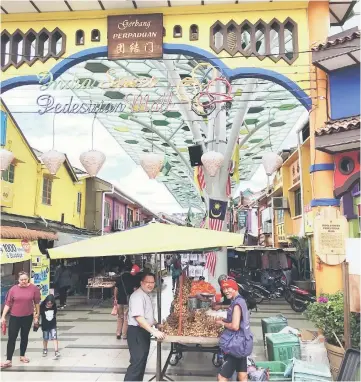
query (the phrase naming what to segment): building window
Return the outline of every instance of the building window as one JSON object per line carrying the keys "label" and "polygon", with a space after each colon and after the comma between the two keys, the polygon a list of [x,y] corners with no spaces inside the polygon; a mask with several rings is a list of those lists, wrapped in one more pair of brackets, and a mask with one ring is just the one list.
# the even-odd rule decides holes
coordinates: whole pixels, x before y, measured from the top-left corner
{"label": "building window", "polygon": [[190,31],[190,41],[197,41],[199,37],[198,34],[198,26],[193,24],[192,26],[191,24]]}
{"label": "building window", "polygon": [[127,211],[127,227],[129,228],[133,226],[133,212],[132,210],[128,208]]}
{"label": "building window", "polygon": [[47,177],[43,177],[43,181],[42,200],[42,204],[49,205],[51,205],[51,201],[52,185],[53,180],[51,178]]}
{"label": "building window", "polygon": [[181,38],[182,36],[182,27],[178,25],[176,25],[175,27],[174,25],[173,33],[173,37],[176,38]]}
{"label": "building window", "polygon": [[109,202],[105,202],[104,220],[104,226],[106,227],[110,226],[111,214],[111,206]]}
{"label": "building window", "polygon": [[82,30],[78,30],[76,33],[76,45],[84,45],[85,40],[84,37],[84,32]]}
{"label": "building window", "polygon": [[299,188],[294,192],[295,206],[295,216],[303,215],[302,214],[302,208],[301,193],[301,189]]}
{"label": "building window", "polygon": [[284,222],[284,210],[275,210],[276,212],[277,220],[277,224],[285,223]]}
{"label": "building window", "polygon": [[82,193],[80,192],[78,192],[77,197],[77,213],[80,213],[81,211],[82,195]]}
{"label": "building window", "polygon": [[92,29],[91,36],[91,41],[99,42],[100,40],[100,31],[98,29],[94,29],[93,31]]}
{"label": "building window", "polygon": [[14,176],[15,166],[12,164],[10,164],[8,168],[6,170],[2,171],[1,179],[5,181],[10,183],[14,183]]}

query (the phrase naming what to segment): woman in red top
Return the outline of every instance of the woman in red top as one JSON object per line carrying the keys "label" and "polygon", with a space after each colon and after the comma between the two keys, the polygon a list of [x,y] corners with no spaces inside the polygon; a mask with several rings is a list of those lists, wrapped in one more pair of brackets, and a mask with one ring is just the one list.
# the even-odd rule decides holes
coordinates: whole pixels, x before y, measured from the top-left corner
{"label": "woman in red top", "polygon": [[[33,284],[29,283],[29,275],[25,272],[19,272],[19,284],[12,287],[7,294],[5,305],[2,315],[1,321],[2,325],[6,319],[6,315],[10,310],[10,314],[7,349],[7,358],[6,362],[1,364],[1,369],[11,367],[12,365],[12,358],[15,348],[16,340],[20,329],[20,361],[27,364],[30,360],[24,356],[27,348],[29,332],[34,318],[34,323],[38,323],[39,313],[40,309],[39,305],[41,297],[40,296],[40,290]],[[34,305],[35,307],[35,314],[34,311]]]}

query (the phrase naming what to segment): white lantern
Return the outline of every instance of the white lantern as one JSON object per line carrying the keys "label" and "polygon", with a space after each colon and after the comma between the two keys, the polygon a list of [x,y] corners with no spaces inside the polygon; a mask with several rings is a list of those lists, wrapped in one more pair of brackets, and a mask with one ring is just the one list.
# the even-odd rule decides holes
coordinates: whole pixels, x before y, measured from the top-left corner
{"label": "white lantern", "polygon": [[282,166],[283,160],[277,153],[272,152],[268,152],[263,155],[262,159],[262,163],[266,172],[267,176],[271,175],[275,172]]}
{"label": "white lantern", "polygon": [[140,158],[140,164],[141,166],[147,174],[150,179],[155,179],[156,177],[159,173],[163,165],[164,161],[164,156],[160,154],[158,154],[151,152],[153,153],[149,153],[143,154]]}
{"label": "white lantern", "polygon": [[224,161],[224,157],[222,153],[213,151],[210,151],[202,155],[201,160],[208,174],[212,177],[214,177],[219,169],[220,169]]}
{"label": "white lantern", "polygon": [[80,161],[83,166],[90,176],[95,177],[98,173],[103,165],[106,159],[106,158],[105,154],[99,151],[95,150],[90,150],[86,152],[85,152],[80,155]]}
{"label": "white lantern", "polygon": [[41,160],[42,160],[44,164],[52,175],[56,175],[57,172],[65,160],[65,155],[55,150],[51,150],[41,155]]}
{"label": "white lantern", "polygon": [[14,157],[13,153],[3,148],[1,148],[0,151],[1,169],[1,171],[7,170],[7,169],[14,159]]}

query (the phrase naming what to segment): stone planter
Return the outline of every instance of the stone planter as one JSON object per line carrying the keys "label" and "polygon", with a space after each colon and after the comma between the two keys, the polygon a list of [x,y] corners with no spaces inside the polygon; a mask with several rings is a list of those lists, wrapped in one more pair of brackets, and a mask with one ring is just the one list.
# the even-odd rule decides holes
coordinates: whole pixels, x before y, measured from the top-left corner
{"label": "stone planter", "polygon": [[339,371],[344,355],[344,351],[341,347],[325,343],[325,347],[326,347],[329,360],[330,364],[331,372],[334,380],[337,380],[337,378]]}

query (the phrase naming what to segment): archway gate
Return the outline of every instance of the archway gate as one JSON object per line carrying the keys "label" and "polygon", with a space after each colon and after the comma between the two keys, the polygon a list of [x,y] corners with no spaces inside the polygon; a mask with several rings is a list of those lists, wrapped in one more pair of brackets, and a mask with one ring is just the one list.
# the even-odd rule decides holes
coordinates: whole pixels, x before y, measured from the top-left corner
{"label": "archway gate", "polygon": [[[273,3],[234,4],[140,9],[128,9],[76,12],[78,11],[4,15],[1,41],[2,93],[23,85],[45,86],[39,112],[65,112],[62,108],[54,109],[56,101],[52,93],[73,82],[75,97],[85,103],[96,102],[121,103],[147,91],[147,99],[158,102],[165,90],[176,102],[161,101],[169,109],[147,108],[141,104],[128,106],[108,113],[93,109],[99,120],[138,164],[140,153],[152,150],[165,153],[170,170],[159,177],[183,207],[202,205],[197,187],[200,187],[208,209],[210,199],[225,203],[230,195],[230,167],[236,165],[241,180],[250,180],[260,163],[262,152],[269,150],[276,151],[305,109],[311,109],[312,70],[310,65],[307,14],[307,2],[293,3]],[[163,36],[163,57],[156,60],[146,54],[137,56],[135,60],[121,57],[124,47],[118,46],[117,57],[108,58],[108,16],[121,16],[121,20],[135,20],[142,15],[151,16],[161,12],[163,25],[160,30]],[[218,76],[232,84],[232,103],[216,104],[213,115],[199,115],[191,108],[191,104],[180,97],[179,85],[184,79],[196,77],[199,82],[210,83]],[[225,159],[222,169],[214,179],[203,172],[204,180],[197,177],[194,183],[187,146],[196,143],[204,150],[222,152]],[[131,77],[138,81],[136,86],[125,86],[123,82],[118,88],[103,88],[98,86],[113,74],[118,78]],[[216,94],[226,92],[226,85],[222,83],[210,89]],[[120,39],[139,38],[135,32],[125,35],[123,31]],[[47,108],[49,98],[44,100],[44,96],[53,97],[54,108]],[[147,37],[147,25],[143,24],[140,33]],[[52,86],[43,79],[51,73]],[[224,271],[224,264],[218,263],[217,272]],[[235,146],[240,160],[234,161]],[[199,63],[210,63],[212,67],[203,66]],[[148,78],[156,83],[143,82]],[[234,178],[233,189],[239,180]],[[79,88],[79,82],[86,88]],[[139,88],[139,80],[144,86]],[[185,89],[192,94],[192,89]]]}

